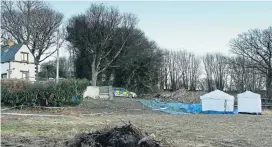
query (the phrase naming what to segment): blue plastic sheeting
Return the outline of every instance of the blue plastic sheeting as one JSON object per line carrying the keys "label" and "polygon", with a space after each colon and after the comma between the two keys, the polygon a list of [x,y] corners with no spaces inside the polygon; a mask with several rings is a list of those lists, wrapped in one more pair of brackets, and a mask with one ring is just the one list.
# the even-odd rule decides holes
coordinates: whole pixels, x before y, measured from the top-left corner
{"label": "blue plastic sheeting", "polygon": [[217,111],[210,111],[212,110],[208,111],[204,111],[201,113],[208,114],[237,114],[238,112],[238,111],[236,108],[233,112],[231,111],[224,112],[222,111],[223,112]]}
{"label": "blue plastic sheeting", "polygon": [[181,114],[196,113],[200,113],[201,111],[201,104],[197,103],[198,104],[193,104],[177,103],[173,102],[169,103],[162,102],[158,100],[137,100],[140,102],[144,105],[154,110],[155,110],[171,114]]}
{"label": "blue plastic sheeting", "polygon": [[236,109],[232,112],[228,112],[210,111],[201,111],[201,105],[200,103],[192,104],[181,103],[173,102],[168,103],[157,100],[143,100],[141,99],[137,101],[141,102],[144,105],[152,109],[153,110],[159,111],[171,114],[187,114],[191,113],[196,114],[200,113],[209,114],[237,114],[238,112],[238,110]]}

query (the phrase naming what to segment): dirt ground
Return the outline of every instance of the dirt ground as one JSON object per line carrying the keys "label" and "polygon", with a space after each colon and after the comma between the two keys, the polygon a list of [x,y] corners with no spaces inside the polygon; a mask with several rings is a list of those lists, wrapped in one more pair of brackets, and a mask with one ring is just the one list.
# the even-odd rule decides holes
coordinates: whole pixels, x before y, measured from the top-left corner
{"label": "dirt ground", "polygon": [[[129,122],[146,132],[155,134],[155,139],[160,140],[165,139],[174,146],[195,147],[239,147],[264,147],[271,146],[272,142],[271,138],[272,130],[272,113],[267,113],[264,115],[254,116],[256,115],[207,115],[201,114],[171,115],[153,112],[133,100],[125,100],[119,99],[114,102],[105,102],[102,104],[94,100],[91,104],[86,102],[76,109],[78,113],[67,114],[63,116],[49,117],[17,116],[1,115],[1,146],[23,146],[27,147],[32,146],[50,147],[57,146],[63,146],[63,142],[71,138],[78,133],[83,132],[91,132],[99,129],[103,129],[108,127],[119,126],[125,123],[121,121]],[[109,112],[119,112],[91,116],[85,115],[77,115],[80,113],[93,113],[106,111]],[[118,100],[119,108],[118,110],[125,109],[121,111],[116,111],[116,107],[112,107],[117,103]],[[134,110],[130,108],[135,106]],[[22,111],[26,113],[31,111]]]}
{"label": "dirt ground", "polygon": [[[57,109],[43,109],[29,108],[19,107],[16,109],[5,110],[4,112],[7,113],[25,113],[30,114],[28,113],[34,114],[32,113],[39,114],[47,114],[62,115],[60,114],[69,115],[85,114],[104,113],[121,113],[130,114],[155,113],[136,100],[138,99],[126,98],[116,97],[112,100],[93,99],[87,100],[86,100],[81,104],[77,106],[73,107],[65,107]],[[5,108],[0,108],[3,109]]]}

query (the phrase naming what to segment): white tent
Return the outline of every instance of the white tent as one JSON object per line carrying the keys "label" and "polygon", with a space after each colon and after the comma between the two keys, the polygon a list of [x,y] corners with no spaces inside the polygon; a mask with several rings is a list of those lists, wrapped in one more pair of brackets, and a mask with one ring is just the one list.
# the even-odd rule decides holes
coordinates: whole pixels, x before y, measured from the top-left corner
{"label": "white tent", "polygon": [[234,110],[234,97],[224,92],[219,90],[214,90],[216,91],[213,91],[204,95],[200,96],[201,101],[202,105],[202,111],[210,111],[227,112],[233,112]]}
{"label": "white tent", "polygon": [[261,101],[261,95],[256,93],[254,93],[250,91],[247,91],[243,93],[237,95],[238,101],[238,112],[255,113],[260,113],[262,112]]}

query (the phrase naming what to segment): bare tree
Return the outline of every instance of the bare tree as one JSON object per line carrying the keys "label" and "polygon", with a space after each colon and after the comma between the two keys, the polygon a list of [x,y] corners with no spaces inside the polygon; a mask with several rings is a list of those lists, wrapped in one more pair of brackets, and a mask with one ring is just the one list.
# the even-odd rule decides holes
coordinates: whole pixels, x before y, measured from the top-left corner
{"label": "bare tree", "polygon": [[228,71],[228,67],[227,58],[221,54],[220,53],[216,53],[218,54],[215,54],[214,75],[214,79],[216,88],[220,90],[224,90],[225,86],[226,88],[227,81]]}
{"label": "bare tree", "polygon": [[178,62],[177,60],[179,67],[179,71],[181,74],[182,81],[181,84],[182,82],[182,87],[186,89],[190,88],[189,87],[189,65],[190,67],[189,60],[189,54],[185,49],[184,51],[180,51],[178,54]]}
{"label": "bare tree", "polygon": [[231,82],[232,88],[229,89],[231,90],[244,91],[245,86],[246,72],[246,62],[244,57],[243,57],[237,56],[239,57],[235,57],[229,58],[229,66]]}
{"label": "bare tree", "polygon": [[209,91],[211,91],[215,89],[223,90],[227,87],[228,79],[229,72],[228,67],[227,57],[219,53],[214,53],[216,54],[207,54],[203,57],[203,61],[205,69],[206,75],[206,79],[208,90]]}
{"label": "bare tree", "polygon": [[177,53],[175,51],[171,51],[170,54],[169,58],[170,57],[169,59],[168,57],[169,63],[168,65],[169,69],[170,78],[171,86],[171,90],[176,90],[177,88],[177,64],[176,66]]}
{"label": "bare tree", "polygon": [[207,54],[203,57],[203,61],[202,59],[204,65],[206,76],[207,89],[208,88],[207,90],[210,91],[214,90],[213,82],[215,81],[213,81],[214,63],[215,61],[213,60],[215,60],[213,55],[211,54]]}
{"label": "bare tree", "polygon": [[262,30],[258,29],[250,30],[247,32],[241,34],[235,39],[234,39],[230,42],[231,48],[231,52],[235,53],[235,54],[243,56],[246,58],[250,59],[252,62],[249,66],[256,69],[266,76],[266,85],[267,93],[272,99],[272,46],[272,27]]}
{"label": "bare tree", "polygon": [[163,50],[163,54],[164,53],[162,57],[162,66],[160,68],[160,77],[159,75],[160,79],[159,77],[160,81],[159,79],[160,89],[164,90],[162,89],[167,89],[166,80],[167,82],[167,67],[166,63],[167,64],[166,62],[168,57],[169,51],[165,50]]}
{"label": "bare tree", "polygon": [[189,68],[190,66],[189,71],[189,84],[190,82],[189,90],[196,90],[197,88],[197,87],[199,80],[199,76],[201,71],[200,70],[200,65],[201,61],[199,57],[195,56],[195,54],[191,53],[189,55],[189,66],[190,64]]}
{"label": "bare tree", "polygon": [[162,64],[161,69],[160,67],[161,73],[159,79],[161,80],[160,83],[161,89],[168,89],[172,87],[171,84],[172,84],[170,79],[169,81],[170,76],[170,72],[172,67],[170,63],[170,58],[172,58],[172,52],[166,49],[164,51],[163,49],[163,54],[162,59],[163,57]]}
{"label": "bare tree", "polygon": [[[37,74],[39,74],[39,78],[48,78],[52,77],[52,78],[56,77],[56,61],[57,63],[56,58],[55,60],[51,60],[47,62],[42,63],[41,65],[41,69],[39,73]],[[60,66],[59,71],[59,76],[63,78],[65,78],[69,77],[69,69],[70,65],[68,59],[64,57],[60,57],[59,62]]]}
{"label": "bare tree", "polygon": [[[167,88],[168,86],[166,85],[170,85],[171,89],[174,90],[182,88],[189,90],[196,90],[198,84],[200,72],[200,65],[201,61],[200,60],[195,54],[188,52],[185,50],[181,50],[179,51],[169,51],[169,53],[165,57],[164,64],[164,68],[163,68],[165,73],[164,76],[164,81]],[[169,81],[167,80],[170,79]]]}
{"label": "bare tree", "polygon": [[68,35],[67,40],[75,47],[80,50],[84,50],[87,55],[91,58],[90,62],[85,64],[91,64],[92,76],[92,85],[96,85],[97,81],[98,74],[106,70],[127,46],[127,42],[130,37],[135,26],[137,22],[137,20],[135,16],[131,14],[121,14],[116,8],[112,7],[107,7],[102,4],[98,5],[91,5],[91,6],[84,15],[77,16],[71,19],[69,24],[67,27]]}
{"label": "bare tree", "polygon": [[242,56],[235,56],[237,57],[232,57],[228,59],[229,64],[230,76],[232,80],[232,90],[242,91],[249,90],[254,91],[263,89],[264,81],[264,75],[257,69],[251,66],[252,62],[251,60],[246,58]]}
{"label": "bare tree", "polygon": [[5,39],[15,39],[19,43],[24,43],[30,50],[34,55],[35,61],[37,65],[53,54],[56,50],[50,51],[51,47],[56,44],[56,34],[61,24],[64,15],[53,10],[45,3],[41,1],[2,1],[1,4],[2,11],[1,12],[1,25],[2,33],[9,38]]}

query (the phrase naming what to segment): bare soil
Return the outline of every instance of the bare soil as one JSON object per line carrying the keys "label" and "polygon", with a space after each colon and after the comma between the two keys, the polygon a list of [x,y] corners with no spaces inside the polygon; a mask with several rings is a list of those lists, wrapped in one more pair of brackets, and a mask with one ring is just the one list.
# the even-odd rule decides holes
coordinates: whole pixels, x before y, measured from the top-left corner
{"label": "bare soil", "polygon": [[149,94],[141,95],[142,98],[149,99],[157,98],[163,101],[174,102],[192,103],[199,103],[200,101],[199,97],[208,92],[202,91],[189,91],[184,89],[180,89],[176,91],[161,91],[154,94]]}
{"label": "bare soil", "polygon": [[[44,114],[65,115],[70,115],[87,114],[106,113],[104,114],[115,113],[135,114],[150,113],[156,113],[153,111],[151,111],[151,109],[143,105],[135,99],[129,98],[116,97],[112,100],[94,99],[85,100],[82,104],[74,107],[50,108],[44,108],[24,107],[17,107],[16,109],[12,109],[3,111],[1,112],[10,113],[16,113],[35,114]],[[7,109],[9,108],[4,108]]]}
{"label": "bare soil", "polygon": [[[177,115],[171,115],[155,112],[148,109],[133,100],[119,99],[111,103],[109,102],[103,102],[103,104],[98,103],[98,101],[92,101],[91,104],[87,102],[72,109],[78,113],[113,112],[111,113],[92,116],[85,116],[73,114],[69,114],[57,117],[45,117],[19,116],[1,115],[1,146],[20,146],[24,147],[39,146],[43,147],[64,146],[64,142],[74,137],[75,135],[83,132],[88,133],[107,128],[118,126],[123,126],[125,121],[127,123],[129,122],[143,131],[149,134],[154,134],[156,140],[161,140],[166,141],[173,146],[196,147],[266,147],[271,146],[272,142],[271,138],[272,130],[272,113],[265,113],[265,115],[243,115],[239,114],[235,115],[209,115],[199,114]],[[118,104],[119,109],[113,106]],[[124,110],[120,111],[122,107]],[[31,112],[30,110],[25,112]]]}

